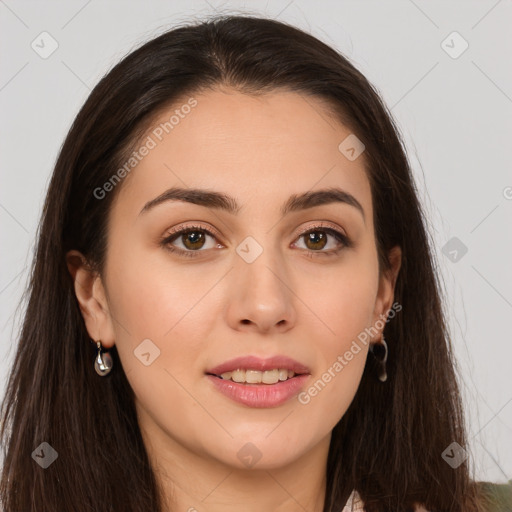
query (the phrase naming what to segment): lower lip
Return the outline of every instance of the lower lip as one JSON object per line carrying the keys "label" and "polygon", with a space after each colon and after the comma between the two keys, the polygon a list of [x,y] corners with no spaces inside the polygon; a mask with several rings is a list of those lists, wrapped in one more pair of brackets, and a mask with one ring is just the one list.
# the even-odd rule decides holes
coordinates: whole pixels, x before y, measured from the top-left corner
{"label": "lower lip", "polygon": [[281,405],[297,395],[310,375],[308,374],[301,374],[285,381],[281,381],[275,384],[250,384],[238,383],[211,375],[206,375],[216,388],[220,392],[234,401],[255,408],[269,408]]}

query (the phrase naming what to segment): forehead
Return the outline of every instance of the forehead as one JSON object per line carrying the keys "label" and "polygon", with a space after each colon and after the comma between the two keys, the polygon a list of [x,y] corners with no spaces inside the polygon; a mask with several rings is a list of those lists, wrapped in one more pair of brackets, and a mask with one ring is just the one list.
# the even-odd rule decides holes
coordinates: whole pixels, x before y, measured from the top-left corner
{"label": "forehead", "polygon": [[281,90],[254,96],[227,89],[218,89],[183,97],[155,117],[135,149],[145,146],[150,147],[124,179],[117,201],[124,207],[123,216],[139,212],[146,202],[172,187],[200,187],[221,191],[238,198],[241,204],[256,196],[255,205],[270,207],[279,205],[292,194],[298,194],[318,188],[340,187],[358,198],[371,218],[371,193],[365,169],[364,154],[354,160],[348,159],[338,146],[353,133],[331,114],[327,104],[317,97]]}

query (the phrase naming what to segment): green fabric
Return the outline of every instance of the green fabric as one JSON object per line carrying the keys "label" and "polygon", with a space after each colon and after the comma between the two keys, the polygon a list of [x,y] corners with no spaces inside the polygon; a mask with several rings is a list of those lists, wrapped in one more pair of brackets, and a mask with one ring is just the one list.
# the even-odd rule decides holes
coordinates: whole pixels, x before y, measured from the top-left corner
{"label": "green fabric", "polygon": [[512,512],[512,480],[509,480],[508,483],[501,484],[497,484],[489,482],[477,482],[480,489],[488,512]]}

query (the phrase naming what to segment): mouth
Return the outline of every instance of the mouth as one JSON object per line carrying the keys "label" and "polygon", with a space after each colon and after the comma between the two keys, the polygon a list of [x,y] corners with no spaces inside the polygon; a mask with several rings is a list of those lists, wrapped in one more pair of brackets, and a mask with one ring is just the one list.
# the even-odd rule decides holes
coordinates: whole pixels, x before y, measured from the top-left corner
{"label": "mouth", "polygon": [[309,368],[288,356],[279,355],[264,359],[254,356],[242,356],[223,363],[206,371],[206,375],[241,384],[254,385],[273,385],[290,380],[295,379],[301,375],[310,374]]}
{"label": "mouth", "polygon": [[[303,389],[310,377],[310,373],[295,374],[293,370],[281,368],[263,371],[239,369],[228,372],[224,372],[219,375],[215,373],[207,372],[205,376],[213,386],[213,388],[229,399],[239,404],[253,408],[274,408],[286,404]],[[284,380],[279,380],[280,375]]]}
{"label": "mouth", "polygon": [[237,383],[251,385],[259,385],[263,384],[270,385],[276,384],[279,382],[284,382],[296,378],[297,376],[306,374],[306,372],[298,373],[290,369],[282,368],[277,368],[269,370],[262,371],[251,369],[238,369],[231,371],[225,372],[221,374],[207,373],[205,374],[224,380],[228,380]]}

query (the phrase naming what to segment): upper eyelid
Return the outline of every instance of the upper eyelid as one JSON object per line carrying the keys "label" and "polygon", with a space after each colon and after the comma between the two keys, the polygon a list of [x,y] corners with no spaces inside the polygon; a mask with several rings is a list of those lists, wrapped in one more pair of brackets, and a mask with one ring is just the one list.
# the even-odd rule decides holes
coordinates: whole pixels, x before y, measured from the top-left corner
{"label": "upper eyelid", "polygon": [[193,231],[194,229],[198,230],[202,230],[207,232],[215,236],[220,237],[220,235],[217,231],[210,227],[197,225],[192,225],[188,226],[182,226],[172,230],[173,231],[168,231],[167,235],[166,236],[168,237],[188,231]]}

